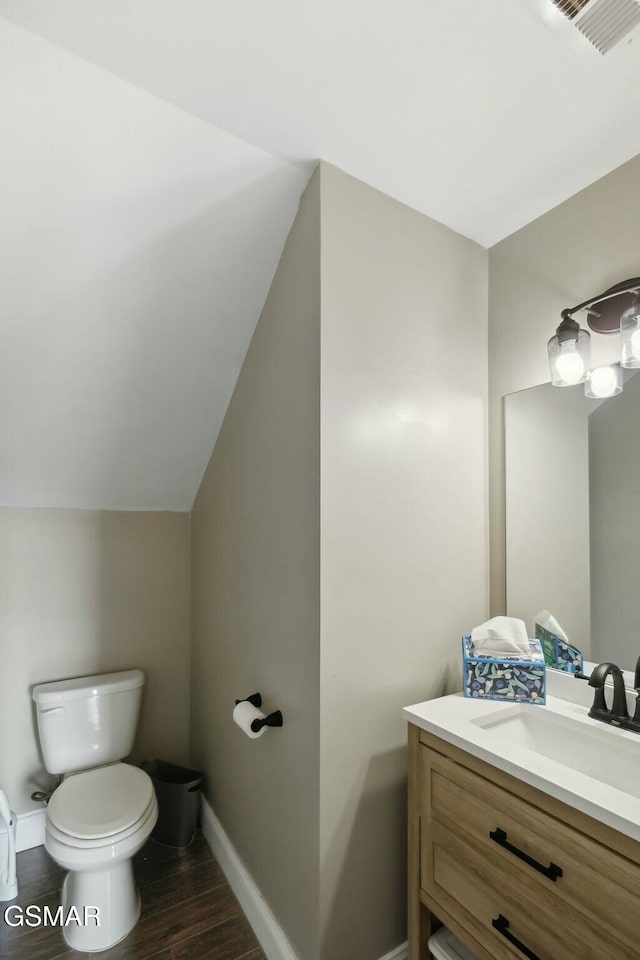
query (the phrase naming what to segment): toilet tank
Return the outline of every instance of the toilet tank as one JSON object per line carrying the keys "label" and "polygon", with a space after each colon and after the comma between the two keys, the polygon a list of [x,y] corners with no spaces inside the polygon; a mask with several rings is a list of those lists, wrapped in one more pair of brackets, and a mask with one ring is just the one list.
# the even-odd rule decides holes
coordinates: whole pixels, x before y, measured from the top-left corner
{"label": "toilet tank", "polygon": [[40,743],[46,768],[51,774],[63,774],[91,768],[122,759],[130,754],[135,737],[145,675],[138,669],[128,671],[43,683],[34,687],[32,694],[36,707]]}

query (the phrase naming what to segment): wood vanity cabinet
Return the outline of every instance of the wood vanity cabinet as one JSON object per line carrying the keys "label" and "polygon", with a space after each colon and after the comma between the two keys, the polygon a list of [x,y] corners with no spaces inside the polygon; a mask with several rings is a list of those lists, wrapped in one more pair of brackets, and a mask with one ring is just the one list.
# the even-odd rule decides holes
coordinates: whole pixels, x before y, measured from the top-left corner
{"label": "wood vanity cabinet", "polygon": [[640,844],[523,782],[410,724],[409,729],[409,960],[428,960],[427,939],[442,922],[481,960],[640,960]]}

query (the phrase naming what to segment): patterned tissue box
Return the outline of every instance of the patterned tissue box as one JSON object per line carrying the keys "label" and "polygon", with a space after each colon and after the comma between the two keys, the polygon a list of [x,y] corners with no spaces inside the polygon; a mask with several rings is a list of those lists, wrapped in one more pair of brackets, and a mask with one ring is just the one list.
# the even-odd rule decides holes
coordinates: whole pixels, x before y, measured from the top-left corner
{"label": "patterned tissue box", "polygon": [[572,673],[583,672],[584,660],[581,651],[574,646],[562,640],[555,634],[536,624],[535,626],[536,638],[540,641],[547,665],[556,669]]}
{"label": "patterned tissue box", "polygon": [[529,639],[530,655],[527,659],[506,658],[500,659],[476,655],[470,635],[465,635],[462,639],[463,665],[463,696],[481,699],[544,705],[546,701],[545,690],[546,665],[543,651],[539,640]]}

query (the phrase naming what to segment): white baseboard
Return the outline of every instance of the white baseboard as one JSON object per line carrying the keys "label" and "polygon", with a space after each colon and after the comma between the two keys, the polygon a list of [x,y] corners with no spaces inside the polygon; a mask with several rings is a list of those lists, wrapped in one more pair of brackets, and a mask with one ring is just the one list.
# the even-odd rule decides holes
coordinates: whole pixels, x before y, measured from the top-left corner
{"label": "white baseboard", "polygon": [[[44,844],[46,812],[44,808],[17,815],[16,842],[16,851],[20,852]],[[6,831],[4,826],[0,826],[0,862],[4,862],[4,856],[6,856]]]}
{"label": "white baseboard", "polygon": [[239,857],[224,829],[205,798],[202,797],[202,829],[205,837],[252,927],[268,960],[298,960],[283,931],[253,879]]}
{"label": "white baseboard", "polygon": [[[230,840],[206,799],[202,796],[201,822],[203,833],[211,849],[243,909],[266,955],[268,960],[298,960],[283,931],[270,909],[255,882],[240,859]],[[408,946],[406,942],[384,956],[379,960],[408,960]]]}
{"label": "white baseboard", "polygon": [[46,809],[44,808],[18,815],[17,821],[16,842],[16,849],[18,853],[44,844],[45,834]]}
{"label": "white baseboard", "polygon": [[409,943],[405,942],[397,948],[386,954],[379,960],[407,960],[408,956],[408,944]]}

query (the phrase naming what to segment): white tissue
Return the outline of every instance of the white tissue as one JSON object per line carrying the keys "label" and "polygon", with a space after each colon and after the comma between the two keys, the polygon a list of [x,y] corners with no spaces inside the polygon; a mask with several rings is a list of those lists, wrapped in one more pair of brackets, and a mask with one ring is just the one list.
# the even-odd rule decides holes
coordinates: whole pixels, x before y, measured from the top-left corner
{"label": "white tissue", "polygon": [[546,630],[557,637],[565,643],[570,643],[567,636],[557,621],[548,610],[541,610],[535,617],[534,621],[535,625],[539,626]]}
{"label": "white tissue", "polygon": [[527,657],[530,651],[528,634],[524,621],[516,618],[500,616],[491,619],[473,629],[471,635],[471,639],[476,654],[480,656],[495,657]]}
{"label": "white tissue", "polygon": [[262,736],[268,728],[264,725],[258,732],[254,732],[251,728],[252,721],[256,719],[264,719],[265,715],[248,700],[241,700],[235,707],[233,711],[233,718],[235,722],[246,735],[252,739],[256,739]]}

